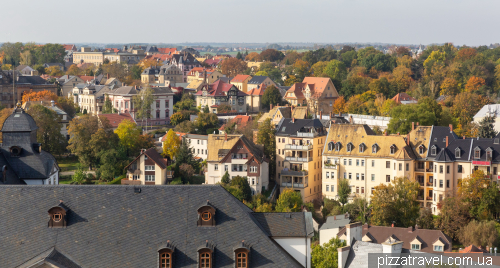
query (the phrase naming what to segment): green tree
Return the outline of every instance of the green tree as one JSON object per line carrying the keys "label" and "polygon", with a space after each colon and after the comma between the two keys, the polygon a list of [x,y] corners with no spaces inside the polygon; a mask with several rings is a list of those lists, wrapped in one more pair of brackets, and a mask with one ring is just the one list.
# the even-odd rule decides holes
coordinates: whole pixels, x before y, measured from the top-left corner
{"label": "green tree", "polygon": [[217,113],[228,113],[232,111],[232,107],[230,105],[226,104],[221,104],[217,109]]}
{"label": "green tree", "polygon": [[319,268],[338,268],[338,249],[346,246],[346,242],[342,242],[338,237],[333,237],[329,242],[322,245],[312,245],[311,257],[312,267]]}
{"label": "green tree", "polygon": [[419,191],[419,183],[415,181],[411,181],[404,177],[397,177],[388,185],[381,184],[375,188],[375,192],[372,196],[371,203],[372,207],[371,222],[375,225],[380,225],[387,226],[394,222],[398,226],[405,227],[414,226],[419,214],[419,210],[420,206],[417,198]]}
{"label": "green tree", "polygon": [[262,97],[261,102],[261,106],[265,108],[270,107],[270,104],[273,104],[273,106],[281,104],[283,98],[282,97],[279,91],[274,85],[269,85],[266,89]]}
{"label": "green tree", "polygon": [[342,61],[336,60],[331,60],[326,66],[324,70],[324,74],[332,79],[332,82],[337,85],[341,83],[347,76],[347,69],[345,65]]}
{"label": "green tree", "polygon": [[131,69],[132,79],[136,80],[140,80],[141,78],[141,74],[143,70],[143,68],[138,64],[134,65],[133,65]]}
{"label": "green tree", "polygon": [[17,66],[19,65],[21,58],[22,49],[23,45],[21,42],[14,43],[6,42],[5,44],[4,42],[0,48],[0,52],[4,52],[3,63],[5,64],[9,64]]}
{"label": "green tree", "polygon": [[480,139],[481,138],[493,138],[498,134],[496,130],[494,129],[494,125],[496,118],[495,114],[492,116],[487,116],[483,118],[479,124],[479,130],[478,130]]}
{"label": "green tree", "polygon": [[174,129],[176,132],[187,133],[195,133],[195,128],[192,122],[186,120],[176,125]]}
{"label": "green tree", "polygon": [[178,165],[182,163],[185,163],[191,165],[194,169],[195,171],[199,171],[200,165],[200,163],[194,159],[193,152],[189,147],[184,137],[183,139],[180,146],[175,155],[175,160]]}
{"label": "green tree", "polygon": [[59,96],[57,100],[57,104],[63,111],[67,113],[67,114],[70,119],[74,117],[76,113],[76,106],[72,99],[71,99],[66,96]]}
{"label": "green tree", "polygon": [[64,58],[66,54],[64,46],[60,44],[53,44],[50,43],[43,45],[40,50],[40,52],[37,56],[37,63],[41,64],[48,63],[64,63]]}
{"label": "green tree", "polygon": [[236,56],[237,59],[242,60],[243,58],[242,54],[239,52],[238,52]]}
{"label": "green tree", "polygon": [[133,105],[136,111],[136,118],[142,120],[142,125],[144,125],[144,119],[148,120],[151,116],[151,108],[153,104],[156,99],[156,96],[154,96],[154,92],[152,88],[148,85],[146,88],[140,91],[137,95],[133,96]]}
{"label": "green tree", "polygon": [[251,200],[252,195],[252,191],[250,185],[249,185],[247,177],[235,176],[237,177],[232,178],[230,182],[230,186],[238,188],[241,192],[241,197],[242,199],[247,201]]}
{"label": "green tree", "polygon": [[338,188],[339,201],[342,205],[343,206],[347,203],[349,195],[351,194],[351,189],[349,183],[350,182],[346,179],[341,179],[339,183]]}
{"label": "green tree", "polygon": [[137,137],[141,135],[141,129],[133,122],[127,119],[125,119],[119,124],[117,128],[114,132],[118,135],[120,141],[120,145],[125,146],[123,147],[126,148],[127,155],[132,149],[137,147],[137,141],[138,143]]}
{"label": "green tree", "polygon": [[498,242],[498,231],[496,230],[496,226],[495,221],[483,221],[481,222],[473,220],[467,225],[462,228],[459,234],[459,238],[460,242],[464,245],[472,245],[479,246],[483,248],[496,246]]}
{"label": "green tree", "polygon": [[485,173],[480,170],[476,170],[470,175],[460,181],[458,192],[464,202],[468,203],[470,210],[470,215],[479,220],[487,220],[495,218],[499,211],[497,204],[500,203],[500,196],[498,186],[496,183],[492,183],[489,179],[485,177]]}
{"label": "green tree", "polygon": [[108,94],[105,94],[105,100],[102,112],[104,113],[102,114],[109,114],[113,113],[113,106]]}
{"label": "green tree", "polygon": [[167,132],[165,140],[163,143],[163,155],[164,157],[168,156],[170,159],[174,159],[174,155],[175,157],[177,153],[178,152],[181,145],[181,141],[174,131],[172,130],[174,129],[171,129]]}
{"label": "green tree", "polygon": [[301,211],[303,203],[300,192],[293,191],[292,189],[284,189],[280,194],[278,199],[276,203],[276,212],[297,212]]}
{"label": "green tree", "polygon": [[60,119],[56,112],[43,106],[39,104],[35,104],[29,108],[28,113],[32,116],[36,123],[38,127],[37,134],[37,141],[41,143],[44,150],[49,152],[53,154],[60,154],[64,152],[65,147],[67,144],[65,137],[61,133],[61,124],[59,123]]}
{"label": "green tree", "polygon": [[420,211],[419,216],[416,221],[416,224],[422,229],[434,229],[434,220],[432,212],[430,208],[421,208]]}
{"label": "green tree", "polygon": [[198,128],[197,132],[201,134],[212,134],[206,132],[210,130],[210,129],[218,127],[219,122],[218,119],[217,115],[216,115],[212,113],[199,113],[198,116],[194,122],[194,125],[197,130]]}
{"label": "green tree", "polygon": [[79,165],[72,178],[71,184],[81,185],[90,183],[90,176],[84,171],[83,167]]}
{"label": "green tree", "polygon": [[181,112],[177,112],[173,114],[172,115],[170,118],[170,123],[175,126],[187,120]]}
{"label": "green tree", "polygon": [[269,160],[269,178],[274,178],[275,173],[276,159],[276,149],[275,130],[274,126],[269,117],[261,124],[260,124],[257,135],[257,143],[262,145],[264,149],[264,154]]}
{"label": "green tree", "polygon": [[470,222],[471,218],[469,211],[470,207],[468,203],[462,201],[460,197],[456,196],[449,197],[445,197],[445,199],[438,204],[438,208],[440,208],[440,213],[438,218],[436,221],[436,228],[440,230],[445,234],[449,236],[454,240],[458,240],[460,235],[460,229],[465,226]]}
{"label": "green tree", "polygon": [[101,181],[107,182],[112,181],[115,177],[120,175],[124,175],[124,168],[130,161],[124,148],[122,146],[101,151],[98,155],[100,159],[100,165],[96,173],[96,177]]}
{"label": "green tree", "polygon": [[255,76],[269,76],[267,72],[265,71],[259,71],[255,73]]}
{"label": "green tree", "polygon": [[204,109],[203,107],[203,113],[210,113],[210,111],[208,105],[205,105]]}
{"label": "green tree", "polygon": [[228,171],[226,171],[221,180],[221,183],[225,184],[229,184],[230,182],[230,177]]}

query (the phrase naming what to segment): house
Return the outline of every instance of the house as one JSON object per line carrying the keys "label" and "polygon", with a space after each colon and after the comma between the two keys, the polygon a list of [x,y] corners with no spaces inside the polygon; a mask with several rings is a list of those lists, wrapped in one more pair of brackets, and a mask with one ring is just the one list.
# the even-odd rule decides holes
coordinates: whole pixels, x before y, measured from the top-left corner
{"label": "house", "polygon": [[276,87],[278,86],[268,77],[266,76],[253,76],[247,83],[247,91],[249,91],[260,86],[262,84],[263,84],[267,87],[271,85],[272,85]]}
{"label": "house", "polygon": [[73,93],[73,88],[78,84],[84,83],[84,80],[77,76],[65,75],[64,75],[58,79],[60,86],[61,84],[62,96],[68,96],[70,99]]}
{"label": "house", "polygon": [[237,89],[234,85],[222,82],[221,80],[218,80],[212,84],[205,86],[199,91],[195,94],[196,100],[196,105],[202,108],[208,105],[211,109],[210,112],[215,112],[217,107],[211,107],[215,105],[226,104],[231,106],[232,110],[242,113],[247,112],[247,94]]}
{"label": "house", "polygon": [[222,77],[224,77],[224,75],[218,71],[214,69],[206,69],[199,67],[197,67],[192,69],[189,73],[187,77],[187,82],[190,83],[194,81],[205,81],[206,78],[206,83],[211,84],[218,80]]}
{"label": "house", "polygon": [[130,113],[125,113],[105,114],[99,114],[97,115],[100,122],[102,122],[103,118],[106,118],[110,124],[112,129],[115,130],[117,129],[120,123],[124,120],[128,120],[134,124],[137,124],[135,120]]}
{"label": "house", "polygon": [[322,245],[329,242],[331,239],[336,237],[340,230],[350,223],[349,214],[347,213],[345,214],[329,216],[328,216],[325,223],[319,228],[319,244]]}
{"label": "house", "polygon": [[114,109],[121,113],[125,113],[129,112],[139,125],[143,126],[146,125],[164,125],[169,123],[173,108],[173,96],[174,94],[170,88],[166,87],[152,87],[153,95],[155,98],[151,106],[151,112],[150,110],[151,117],[144,120],[137,118],[136,112],[132,103],[133,97],[140,93],[140,88],[129,86],[122,86],[108,93],[108,97],[112,103]]}
{"label": "house", "polygon": [[301,83],[295,83],[286,93],[284,99],[294,106],[307,106],[309,110],[312,114],[319,114],[320,111],[324,114],[330,114],[333,110],[333,103],[339,96],[339,95],[333,83],[330,78],[318,77],[305,77]]}
{"label": "house", "polygon": [[182,71],[178,67],[174,65],[170,65],[166,64],[161,66],[162,67],[156,66],[152,67],[144,69],[144,70],[141,74],[141,82],[144,84],[161,84],[165,86],[174,85],[174,86],[178,83],[183,83],[183,78]]}
{"label": "house", "polygon": [[71,52],[75,52],[77,51],[77,47],[73,44],[64,44],[63,46],[66,52],[73,51]]}
{"label": "house", "polygon": [[[177,135],[181,141],[186,142],[188,146],[192,151],[193,155],[195,159],[199,159],[206,160],[206,159],[208,155],[208,135],[191,134],[187,133],[176,132],[176,136]],[[163,147],[163,143],[166,139],[168,135],[163,135],[159,140],[162,144],[162,149]]]}
{"label": "house", "polygon": [[[190,185],[80,186],[66,186],[13,186],[0,188],[0,201],[7,207],[4,211],[13,217],[1,217],[0,243],[3,251],[2,262],[3,267],[204,267],[211,268],[218,267],[229,268],[238,266],[242,268],[253,267],[311,267],[310,239],[313,235],[311,213],[298,212],[292,213],[255,213],[219,185],[201,186]],[[19,223],[25,216],[27,220]]]}
{"label": "house", "polygon": [[31,91],[36,92],[47,90],[57,95],[57,85],[51,83],[44,79],[39,76],[22,76],[17,70],[15,73],[15,80],[13,86],[13,72],[0,70],[0,105],[10,108],[14,108],[15,104],[22,99],[22,95]]}
{"label": "house", "polygon": [[243,128],[247,126],[248,124],[252,122],[252,117],[247,115],[236,115],[236,116],[225,124],[220,127],[222,128],[219,128],[219,134],[225,134],[226,132],[226,128],[229,128],[234,127],[235,130],[239,128]]}
{"label": "house", "polygon": [[101,114],[104,108],[105,100],[106,95],[112,92],[113,88],[111,88],[105,85],[101,85],[89,84],[84,83],[82,84],[77,84],[73,89],[73,100],[75,104],[77,104],[82,112],[86,112],[93,115]]}
{"label": "house", "polygon": [[500,132],[500,122],[499,124],[500,116],[500,104],[488,104],[484,106],[473,116],[473,121],[478,124],[487,117],[495,117],[494,123],[493,124],[495,131]]}
{"label": "house", "polygon": [[223,60],[220,58],[214,58],[210,59],[207,59],[203,62],[213,68],[217,68],[220,63]]}
{"label": "house", "polygon": [[55,112],[59,118],[59,122],[61,125],[61,133],[68,141],[69,139],[68,131],[67,129],[70,119],[66,112],[57,106],[55,105],[55,101],[51,99],[50,103],[49,101],[28,101],[24,103],[23,102],[22,108],[26,111],[28,111],[31,106],[39,104]]}
{"label": "house", "polygon": [[304,202],[309,202],[313,200],[322,198],[322,169],[321,152],[326,142],[327,130],[319,119],[308,119],[282,118],[276,130],[276,159],[277,163],[276,170],[277,177],[276,181],[280,184],[280,190],[289,189],[300,192]]}
{"label": "house", "polygon": [[207,170],[205,177],[206,184],[214,184],[219,183],[227,171],[231,179],[236,176],[246,177],[252,190],[252,194],[258,194],[268,189],[269,185],[269,161],[264,155],[263,151],[257,147],[254,143],[243,135],[227,135],[229,134],[220,135],[210,134],[208,137],[208,147]]}
{"label": "house", "polygon": [[252,79],[252,76],[248,75],[244,75],[238,74],[240,75],[237,75],[232,79],[230,83],[236,86],[239,90],[245,92],[245,94],[248,90],[247,86],[249,81]]}
{"label": "house", "polygon": [[202,90],[203,86],[205,85],[203,80],[193,80],[185,87],[188,89],[192,89],[196,91],[197,92],[201,90]]}
{"label": "house", "polygon": [[267,86],[263,83],[258,86],[260,87],[254,88],[252,89],[247,92],[247,102],[249,106],[250,112],[257,112],[261,110],[261,100]]}
{"label": "house", "polygon": [[359,222],[346,225],[338,234],[339,238],[347,243],[347,246],[338,249],[338,268],[361,267],[369,267],[368,254],[378,253],[391,254],[411,253],[415,254],[422,253],[450,253],[452,246],[452,240],[439,230],[418,229],[418,226],[414,227],[404,228],[380,226],[371,226],[367,224],[363,225]]}
{"label": "house", "polygon": [[185,53],[179,54],[174,54],[170,60],[169,61],[170,64],[173,64],[183,72],[183,82],[187,83],[187,76],[190,71],[194,68],[197,67],[201,67],[201,63],[196,60],[191,53],[183,52]]}
{"label": "house", "polygon": [[121,181],[121,184],[130,185],[164,185],[170,183],[173,179],[173,171],[167,170],[167,164],[168,160],[163,158],[156,150],[154,147],[146,150],[142,149],[140,155],[126,166],[127,173],[126,178]]}
{"label": "house", "polygon": [[3,125],[1,130],[2,134],[2,141],[0,149],[0,164],[1,170],[0,185],[13,184],[42,185],[55,185],[59,184],[59,173],[60,169],[55,158],[49,153],[42,150],[41,144],[37,142],[37,126],[34,119],[22,109],[19,102],[12,114],[8,116]]}
{"label": "house", "polygon": [[392,99],[393,100],[397,103],[400,104],[416,104],[418,101],[414,98],[408,95],[407,93],[403,92],[395,95]]}
{"label": "house", "polygon": [[276,126],[278,125],[282,118],[308,119],[307,118],[307,108],[305,107],[282,106],[274,106],[274,108],[271,104],[270,108],[271,108],[269,112],[265,113],[261,116],[259,120],[259,124],[263,123],[263,122],[269,118],[270,118],[272,123]]}
{"label": "house", "polygon": [[18,65],[20,66],[16,67],[16,71],[19,71],[21,75],[33,76],[37,76],[38,75],[38,71],[34,70],[32,67],[25,65]]}

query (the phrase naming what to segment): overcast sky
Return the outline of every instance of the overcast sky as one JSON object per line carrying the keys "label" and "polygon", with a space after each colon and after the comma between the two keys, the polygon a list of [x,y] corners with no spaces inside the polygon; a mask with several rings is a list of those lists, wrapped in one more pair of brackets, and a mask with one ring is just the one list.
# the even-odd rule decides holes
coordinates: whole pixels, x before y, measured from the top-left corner
{"label": "overcast sky", "polygon": [[134,42],[155,43],[210,42],[250,42],[254,43],[295,42],[328,43],[357,42],[373,42],[407,44],[423,44],[451,42],[457,45],[467,45],[474,46],[500,42],[498,33],[500,0],[422,0],[418,1],[398,0],[205,0],[82,0],[38,0],[10,1],[4,0],[1,7],[2,11],[0,18],[0,42],[33,41],[41,43],[130,43]]}

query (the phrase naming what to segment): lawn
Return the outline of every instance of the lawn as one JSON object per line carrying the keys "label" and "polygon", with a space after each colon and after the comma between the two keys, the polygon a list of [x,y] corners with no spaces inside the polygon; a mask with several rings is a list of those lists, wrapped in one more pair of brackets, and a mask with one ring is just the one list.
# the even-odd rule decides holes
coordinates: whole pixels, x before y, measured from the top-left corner
{"label": "lawn", "polygon": [[59,184],[71,184],[72,178],[72,176],[70,175],[62,175],[64,176],[59,176]]}
{"label": "lawn", "polygon": [[66,157],[64,158],[58,158],[57,161],[58,164],[61,169],[61,172],[70,171],[76,171],[78,166],[79,162],[77,157]]}

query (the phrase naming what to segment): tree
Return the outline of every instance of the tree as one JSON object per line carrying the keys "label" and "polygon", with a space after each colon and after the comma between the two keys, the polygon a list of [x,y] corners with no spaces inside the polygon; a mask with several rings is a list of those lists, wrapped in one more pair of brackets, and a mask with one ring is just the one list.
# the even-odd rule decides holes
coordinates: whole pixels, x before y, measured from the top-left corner
{"label": "tree", "polygon": [[61,133],[61,125],[59,122],[60,119],[56,112],[43,106],[39,104],[35,104],[29,108],[28,113],[32,116],[35,121],[38,128],[37,133],[37,141],[42,144],[42,148],[47,151],[53,154],[60,154],[63,152],[66,145],[66,141],[65,137]]}
{"label": "tree", "polygon": [[24,94],[23,93],[22,99],[22,103],[26,103],[28,101],[49,101],[53,100],[56,101],[58,100],[58,96],[51,91],[46,90],[40,91],[35,91],[29,90],[31,91]]}
{"label": "tree", "polygon": [[342,242],[338,237],[333,237],[329,242],[322,245],[312,245],[311,257],[312,267],[319,268],[338,268],[338,249],[346,246],[346,242]]}
{"label": "tree", "polygon": [[351,188],[347,179],[340,179],[338,187],[338,193],[339,197],[338,200],[342,205],[343,206],[347,203],[349,195],[351,194]]}
{"label": "tree", "polygon": [[380,114],[383,116],[390,116],[391,111],[397,106],[399,106],[399,104],[395,101],[391,99],[388,99],[384,101],[380,110]]}
{"label": "tree", "polygon": [[150,68],[158,66],[159,64],[162,65],[156,59],[152,58],[145,58],[139,62],[138,65],[141,66],[142,70],[147,69],[145,68]]}
{"label": "tree", "polygon": [[293,65],[293,72],[297,79],[297,80],[301,81],[302,80],[306,77],[310,75],[310,65],[308,62],[298,59]]}
{"label": "tree", "polygon": [[255,76],[268,76],[268,73],[265,71],[259,71],[255,73]]}
{"label": "tree", "polygon": [[392,133],[408,133],[411,129],[411,122],[418,122],[424,126],[439,125],[438,120],[438,116],[435,110],[434,112],[428,104],[415,104],[401,105],[394,107],[391,112],[391,120],[389,121],[388,130]]}
{"label": "tree", "polygon": [[324,74],[331,79],[334,84],[340,84],[342,80],[344,80],[347,76],[347,69],[345,65],[342,61],[336,60],[331,60],[326,66],[324,70]]}
{"label": "tree", "polygon": [[104,181],[108,182],[113,180],[116,176],[123,175],[125,166],[130,162],[125,151],[123,147],[119,147],[101,151],[98,155],[100,159],[100,166],[96,172],[96,176],[100,181]]}
{"label": "tree", "polygon": [[21,59],[20,64],[24,65],[31,66],[34,64],[35,60],[31,52],[32,51],[27,50],[20,54]]}
{"label": "tree", "polygon": [[204,109],[203,107],[203,113],[209,113],[210,111],[208,105],[205,105]]}
{"label": "tree", "polygon": [[252,191],[250,186],[248,182],[248,178],[246,177],[237,176],[233,178],[232,178],[230,182],[230,186],[238,188],[241,192],[242,193],[241,198],[248,201],[251,200],[252,195]]}
{"label": "tree", "polygon": [[[230,105],[226,104],[220,104],[218,108],[217,109],[217,113],[228,113],[232,111],[232,107]],[[206,107],[208,107],[207,105]]]}
{"label": "tree", "polygon": [[346,52],[342,54],[340,59],[343,63],[344,61],[345,66],[348,68],[352,67],[354,61],[357,60],[357,52],[354,50]]}
{"label": "tree", "polygon": [[212,133],[207,133],[208,130],[218,127],[219,121],[217,115],[216,115],[212,113],[199,113],[198,116],[194,122],[194,126],[198,129],[198,133],[203,134],[210,134]]}
{"label": "tree", "polygon": [[464,126],[471,122],[474,116],[484,105],[493,103],[488,97],[479,96],[481,95],[468,92],[463,92],[456,95],[453,102],[453,106],[451,108],[452,115],[455,117],[460,125]]}
{"label": "tree", "polygon": [[398,226],[407,227],[414,226],[419,214],[419,210],[420,206],[417,198],[419,191],[419,183],[415,181],[411,181],[404,177],[396,177],[391,184],[387,185],[382,184],[376,187],[373,195],[371,201],[372,208],[371,221],[374,225],[382,225],[387,226],[394,222]]}
{"label": "tree", "polygon": [[33,69],[37,71],[38,71],[39,76],[40,75],[45,74],[45,67],[41,64],[37,64],[33,66]]}
{"label": "tree", "polygon": [[327,75],[323,73],[325,72],[324,71],[328,63],[328,62],[323,61],[319,61],[312,65],[311,68],[311,73],[316,77],[323,77]]}
{"label": "tree", "polygon": [[234,77],[238,74],[243,73],[247,68],[247,63],[242,60],[241,60],[234,58],[228,58],[230,59],[223,60],[221,64],[221,72],[225,75],[230,77]]}
{"label": "tree", "polygon": [[497,245],[498,239],[498,231],[496,230],[496,226],[495,221],[480,222],[473,220],[468,225],[461,228],[459,235],[459,239],[461,243],[465,246],[472,245],[479,246],[484,249],[488,246],[489,247],[493,247]]}
{"label": "tree", "polygon": [[133,122],[127,119],[125,119],[119,124],[117,128],[114,132],[117,134],[120,141],[120,145],[122,145],[125,149],[126,147],[126,153],[128,154],[132,149],[136,148],[137,142],[137,137],[141,135],[141,129]]}
{"label": "tree", "polygon": [[225,184],[229,184],[230,182],[230,177],[228,171],[226,171],[221,180],[221,183]]}
{"label": "tree", "polygon": [[174,131],[184,133],[193,133],[195,132],[195,128],[192,122],[187,120],[185,121],[180,122],[182,123],[177,124],[175,128],[174,127]]}
{"label": "tree", "polygon": [[46,63],[64,63],[64,58],[66,55],[65,47],[60,44],[53,44],[49,43],[44,45],[40,48],[40,52],[37,56],[37,62],[41,64]]}
{"label": "tree", "polygon": [[167,132],[165,140],[163,143],[163,155],[164,157],[168,156],[172,160],[176,155],[181,145],[181,141],[174,131],[171,129]]}
{"label": "tree", "polygon": [[97,163],[97,160],[91,149],[90,145],[90,141],[92,137],[92,134],[97,132],[99,128],[99,123],[97,117],[88,115],[84,115],[73,119],[69,122],[68,133],[70,137],[68,148],[72,153],[78,156],[80,163],[87,166],[91,167]]}
{"label": "tree", "polygon": [[81,70],[75,65],[71,65],[68,69],[66,73],[68,75],[73,75],[75,76],[80,75]]}
{"label": "tree", "polygon": [[125,81],[126,78],[128,74],[127,67],[123,62],[118,63],[117,61],[107,62],[109,63],[104,62],[102,66],[102,73],[107,75],[108,74],[112,77],[116,78],[121,81]]}
{"label": "tree", "polygon": [[479,137],[482,138],[489,138],[489,139],[493,138],[498,134],[496,130],[494,129],[494,125],[496,120],[496,116],[494,115],[492,116],[487,116],[483,118],[479,124]]}
{"label": "tree", "polygon": [[255,52],[252,52],[248,54],[245,58],[246,61],[252,61],[257,62],[261,61],[261,58],[259,53]]}
{"label": "tree", "polygon": [[184,163],[182,163],[179,168],[180,174],[183,182],[189,182],[193,176],[195,171],[191,165]]}
{"label": "tree", "polygon": [[266,49],[260,53],[260,57],[262,61],[266,61],[273,62],[280,61],[284,58],[284,54],[280,51],[273,49]]}
{"label": "tree", "polygon": [[172,115],[170,118],[170,123],[175,126],[186,120],[181,112],[177,112],[173,114]]}
{"label": "tree", "polygon": [[104,114],[109,114],[113,113],[113,106],[108,94],[105,94],[105,100],[102,112]]}
{"label": "tree", "polygon": [[59,96],[61,97],[58,97],[56,102],[58,106],[60,106],[63,111],[66,112],[69,118],[73,118],[75,116],[76,112],[76,108],[74,103],[72,99],[69,98],[64,96]]}
{"label": "tree", "polygon": [[270,107],[270,104],[274,105],[272,106],[279,105],[282,101],[282,97],[280,92],[278,88],[277,88],[273,85],[269,85],[266,89],[261,99],[261,106],[264,108]]}
{"label": "tree", "polygon": [[458,95],[458,84],[456,80],[448,77],[444,79],[444,80],[441,84],[440,89],[441,87],[440,95],[455,96],[457,93]]}
{"label": "tree", "polygon": [[45,74],[52,76],[60,76],[64,75],[63,71],[57,66],[53,66],[45,68]]}
{"label": "tree", "polygon": [[137,95],[133,96],[133,105],[136,111],[136,118],[141,119],[143,123],[146,118],[146,122],[151,116],[151,107],[156,99],[156,96],[154,96],[154,92],[152,88],[148,85],[146,88],[140,91]]}
{"label": "tree", "polygon": [[440,213],[438,218],[436,222],[436,228],[442,231],[453,239],[458,240],[459,239],[460,229],[468,224],[471,218],[469,212],[469,205],[461,200],[458,196],[450,196],[452,197],[447,197],[438,204],[438,207],[440,207]]}
{"label": "tree", "polygon": [[468,92],[474,92],[478,90],[487,83],[485,81],[484,79],[480,77],[472,76],[470,78],[465,86],[465,91]]}
{"label": "tree", "polygon": [[141,74],[143,70],[143,69],[140,65],[136,64],[137,65],[133,65],[131,69],[132,79],[136,80],[140,80],[141,78]]}
{"label": "tree", "polygon": [[242,60],[243,60],[243,57],[241,53],[239,51],[236,56],[237,59]]}
{"label": "tree", "polygon": [[7,43],[3,43],[0,49],[0,50],[3,54],[3,61],[4,65],[8,64],[13,65],[19,65],[20,60],[20,56],[22,52],[23,43],[19,42],[15,43],[5,42]]}
{"label": "tree", "polygon": [[72,180],[71,184],[81,185],[90,183],[90,174],[87,174],[82,167],[83,166],[78,166],[78,167],[73,176],[72,175]]}
{"label": "tree", "polygon": [[493,219],[498,212],[497,204],[500,202],[500,195],[498,192],[498,187],[496,183],[492,183],[487,177],[486,179],[484,172],[480,170],[476,170],[466,178],[462,179],[459,185],[458,192],[462,200],[468,204],[470,208],[470,215],[479,220]]}
{"label": "tree", "polygon": [[351,221],[356,222],[360,222],[363,224],[367,222],[368,220],[369,214],[368,201],[363,197],[356,196],[353,200],[352,203],[349,203],[345,205],[343,210],[348,213],[351,220]]}
{"label": "tree", "polygon": [[276,157],[276,148],[275,133],[275,129],[273,124],[270,118],[268,118],[259,126],[257,136],[257,143],[262,145],[264,149],[264,154],[269,160],[269,178],[274,178],[275,173]]}
{"label": "tree", "polygon": [[416,225],[417,224],[419,228],[424,229],[434,229],[434,220],[432,212],[430,208],[421,208],[420,211],[419,216],[416,221]]}
{"label": "tree", "polygon": [[276,212],[297,212],[301,211],[301,208],[303,203],[300,192],[296,192],[291,189],[284,189],[279,196],[276,203]]}
{"label": "tree", "polygon": [[189,147],[186,142],[184,137],[183,140],[180,146],[175,155],[175,158],[176,164],[185,163],[191,165],[195,170],[199,170],[200,165],[199,162],[194,159],[193,152]]}

